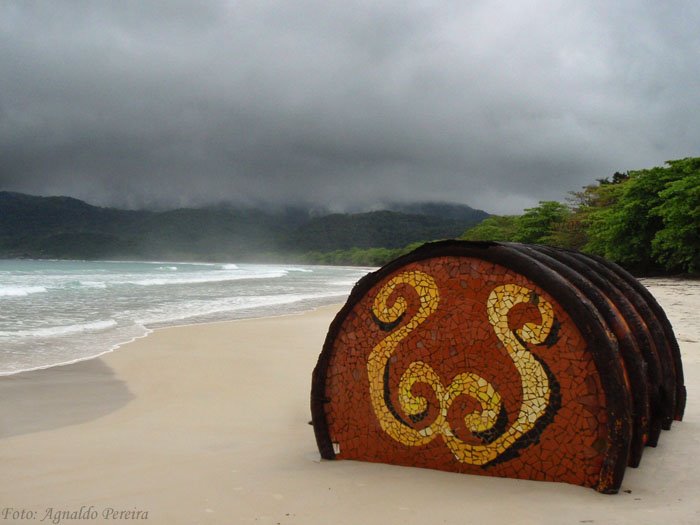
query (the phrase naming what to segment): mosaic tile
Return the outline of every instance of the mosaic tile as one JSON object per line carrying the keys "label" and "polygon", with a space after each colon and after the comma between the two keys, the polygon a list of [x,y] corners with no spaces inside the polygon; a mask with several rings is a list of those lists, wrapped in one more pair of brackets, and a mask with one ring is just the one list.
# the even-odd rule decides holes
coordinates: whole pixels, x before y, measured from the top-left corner
{"label": "mosaic tile", "polygon": [[[314,374],[312,388],[312,418],[322,457],[380,462],[474,474],[571,483],[610,493],[618,491],[627,464],[637,462],[650,434],[650,407],[662,385],[660,361],[657,376],[646,376],[646,361],[672,352],[667,349],[641,351],[630,327],[632,312],[617,295],[600,291],[583,293],[570,281],[587,277],[571,274],[567,281],[543,255],[529,254],[524,246],[449,241],[427,245],[362,279],[332,324]],[[657,422],[676,410],[675,397],[671,410],[653,412]],[[677,393],[676,376],[663,387]],[[675,374],[679,365],[665,366]],[[597,308],[605,302],[607,310],[603,313]]]}

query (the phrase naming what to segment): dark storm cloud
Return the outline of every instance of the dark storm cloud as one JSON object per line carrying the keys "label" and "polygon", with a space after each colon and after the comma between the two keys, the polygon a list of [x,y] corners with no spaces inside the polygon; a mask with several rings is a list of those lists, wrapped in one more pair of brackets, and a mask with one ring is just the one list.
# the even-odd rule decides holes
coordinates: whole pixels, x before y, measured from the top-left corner
{"label": "dark storm cloud", "polygon": [[565,193],[616,171],[660,165],[664,160],[699,154],[700,12],[697,2],[399,2],[263,1],[199,2],[30,2],[0,2],[0,189],[75,196],[96,203],[126,206],[197,204],[225,200],[253,202],[303,202],[346,207],[395,200],[450,200],[497,212],[515,212],[542,199],[563,198]]}

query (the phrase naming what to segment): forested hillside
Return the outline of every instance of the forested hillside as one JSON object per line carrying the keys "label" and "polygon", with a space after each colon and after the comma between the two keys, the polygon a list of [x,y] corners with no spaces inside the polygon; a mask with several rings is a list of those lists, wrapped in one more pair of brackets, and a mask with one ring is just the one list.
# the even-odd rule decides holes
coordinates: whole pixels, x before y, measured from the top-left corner
{"label": "forested hillside", "polygon": [[469,240],[489,240],[549,244],[601,255],[639,274],[676,273],[700,273],[700,157],[668,161],[664,166],[615,174],[570,193],[566,202],[544,201],[516,216],[495,216],[461,205],[438,203],[389,204],[385,210],[349,214],[331,213],[299,208],[272,211],[227,206],[161,211],[131,211],[96,207],[68,197],[37,197],[0,191],[0,257],[67,258],[135,258],[140,259],[277,261],[334,264],[380,265],[428,240],[459,237]]}
{"label": "forested hillside", "polygon": [[381,250],[434,239],[455,237],[487,216],[485,212],[460,205],[433,203],[419,203],[412,207],[405,205],[405,211],[387,210],[348,214],[335,214],[302,208],[267,210],[223,205],[201,208],[188,208],[164,211],[135,211],[96,207],[76,199],[65,197],[39,197],[0,191],[0,257],[103,259],[233,260],[248,261],[323,262],[328,255],[338,250],[362,249]]}

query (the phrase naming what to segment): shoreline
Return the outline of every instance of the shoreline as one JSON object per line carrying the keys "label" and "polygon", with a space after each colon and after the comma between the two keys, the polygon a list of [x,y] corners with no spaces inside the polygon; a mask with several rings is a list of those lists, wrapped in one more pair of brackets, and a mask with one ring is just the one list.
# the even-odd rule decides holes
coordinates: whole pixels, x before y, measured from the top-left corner
{"label": "shoreline", "polygon": [[[152,328],[146,333],[101,354],[67,363],[58,364],[11,374],[0,375],[0,440],[7,436],[7,417],[3,417],[8,411],[3,409],[3,402],[10,398],[20,398],[26,406],[35,400],[29,386],[41,391],[41,395],[46,395],[46,390],[60,390],[54,393],[58,397],[63,397],[61,390],[66,382],[70,381],[77,389],[81,388],[80,382],[88,382],[88,388],[96,382],[102,382],[102,388],[108,383],[109,396],[124,400],[132,397],[128,391],[128,382],[119,378],[118,369],[113,366],[124,360],[138,362],[142,357],[139,352],[148,351],[150,338],[161,334],[170,339],[179,331],[205,331],[209,328],[217,328],[226,331],[240,323],[282,320],[289,320],[325,311],[336,312],[341,309],[343,302],[335,304],[318,306],[308,310],[257,317],[222,320]],[[37,425],[29,424],[22,415],[18,429],[20,433],[33,432]],[[80,418],[105,409],[102,405],[86,412],[70,415]],[[11,391],[13,383],[20,386],[19,391],[7,393],[8,386]],[[50,417],[44,412],[44,418],[54,421],[54,416]],[[45,398],[44,402],[51,405],[51,400]],[[129,354],[122,357],[122,353]]]}
{"label": "shoreline", "polygon": [[[48,509],[69,512],[92,506],[100,513],[107,510],[148,512],[148,523],[162,524],[196,523],[335,524],[437,523],[460,524],[465,522],[565,524],[592,523],[621,524],[698,523],[700,508],[695,494],[700,487],[700,473],[693,467],[700,448],[700,404],[694,394],[700,387],[700,330],[693,316],[700,306],[700,296],[693,285],[681,288],[663,286],[652,291],[671,319],[681,344],[689,396],[685,419],[663,434],[657,448],[647,448],[639,468],[628,469],[619,495],[607,496],[579,486],[460,474],[355,461],[320,461],[309,418],[310,377],[332,319],[342,305],[324,306],[310,312],[158,329],[120,349],[88,361],[0,378],[0,446],[5,474],[0,482],[3,508],[32,511],[40,521]],[[107,523],[102,515],[80,523]]]}
{"label": "shoreline", "polygon": [[[0,378],[13,376],[15,375],[71,365],[91,360],[100,358],[118,350],[136,341],[147,337],[157,331],[175,328],[234,322],[261,319],[300,315],[307,313],[313,312],[321,308],[337,304],[342,305],[348,296],[338,296],[338,298],[342,298],[343,302],[339,303],[334,302],[321,304],[307,308],[302,310],[268,314],[257,316],[222,319],[198,322],[169,324],[163,324],[163,326],[144,325],[139,323],[134,324],[145,330],[144,334],[135,336],[123,342],[116,343],[106,350],[96,354],[67,361],[8,372],[4,371],[0,371]],[[262,309],[268,308],[266,305],[259,308]],[[326,298],[318,298],[321,300]]]}
{"label": "shoreline", "polygon": [[9,372],[4,372],[0,371],[0,378],[5,377],[9,377],[20,374],[28,373],[60,367],[67,366],[96,359],[98,359],[138,340],[146,337],[155,331],[155,329],[150,329],[144,326],[143,328],[147,331],[142,335],[136,336],[125,342],[116,344],[103,352],[93,355],[68,361],[25,369]]}

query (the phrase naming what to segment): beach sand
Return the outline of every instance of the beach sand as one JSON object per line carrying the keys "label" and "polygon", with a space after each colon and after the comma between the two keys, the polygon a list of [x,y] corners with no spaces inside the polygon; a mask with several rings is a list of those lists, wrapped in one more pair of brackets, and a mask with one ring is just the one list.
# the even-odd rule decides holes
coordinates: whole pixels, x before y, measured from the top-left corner
{"label": "beach sand", "polygon": [[[94,360],[0,378],[0,523],[123,523],[113,512],[128,511],[131,523],[147,514],[146,524],[242,523],[299,524],[460,524],[464,523],[601,524],[700,524],[700,468],[700,410],[697,394],[700,390],[700,285],[697,281],[645,280],[669,315],[681,344],[689,398],[684,421],[662,434],[658,448],[646,448],[640,468],[627,470],[621,493],[611,496],[571,485],[474,476],[351,461],[320,461],[309,419],[310,377],[329,325],[340,305],[300,315],[163,329]],[[85,517],[95,512],[98,519],[56,520],[59,512],[80,512]],[[35,513],[33,519],[20,519],[21,513]]]}

